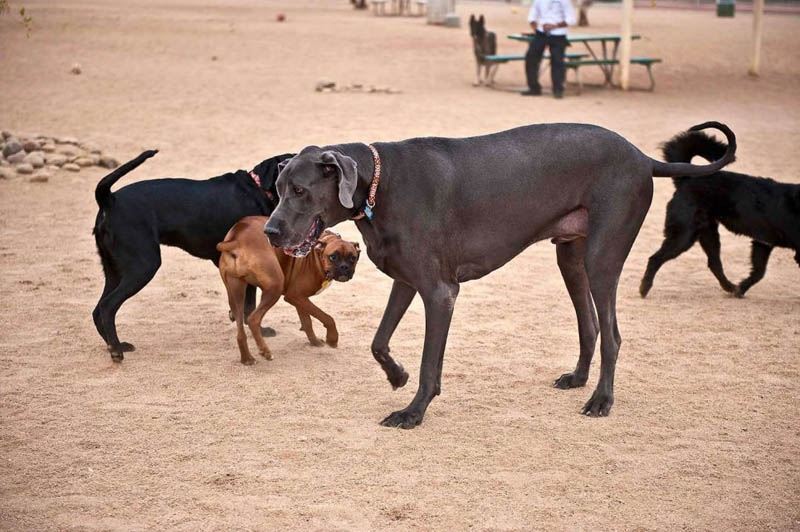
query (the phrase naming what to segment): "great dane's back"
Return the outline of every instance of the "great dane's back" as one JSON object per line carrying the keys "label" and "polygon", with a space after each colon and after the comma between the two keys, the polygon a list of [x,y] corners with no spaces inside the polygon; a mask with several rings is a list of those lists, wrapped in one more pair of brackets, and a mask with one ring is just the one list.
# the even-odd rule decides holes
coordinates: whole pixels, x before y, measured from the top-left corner
{"label": "great dane's back", "polygon": [[405,385],[408,374],[389,354],[389,341],[402,316],[418,292],[425,306],[426,328],[418,391],[410,405],[384,418],[383,425],[410,428],[420,423],[432,398],[440,393],[442,364],[450,322],[460,282],[481,277],[507,262],[532,243],[549,237],[556,246],[557,261],[577,315],[580,345],[577,369],[558,378],[553,385],[561,389],[585,385],[598,334],[601,340],[601,363],[599,384],[581,412],[594,416],[607,416],[613,404],[613,384],[616,360],[621,340],[616,317],[616,290],[622,268],[652,199],[652,176],[703,175],[716,171],[734,159],[736,137],[726,126],[711,121],[691,129],[714,127],[726,133],[729,148],[721,159],[705,166],[654,161],[618,134],[596,126],[580,124],[556,124],[527,126],[489,135],[461,139],[423,138],[374,145],[350,144],[305,148],[284,167],[276,183],[281,200],[265,229],[274,245],[300,250],[325,227],[353,217],[366,242],[369,258],[395,281],[389,301],[371,349],[394,388]]}

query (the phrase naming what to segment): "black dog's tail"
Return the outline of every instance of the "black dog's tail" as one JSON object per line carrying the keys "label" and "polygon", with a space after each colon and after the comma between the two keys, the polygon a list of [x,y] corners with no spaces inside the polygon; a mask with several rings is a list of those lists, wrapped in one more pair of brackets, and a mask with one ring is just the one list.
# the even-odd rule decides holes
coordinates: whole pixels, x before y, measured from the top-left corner
{"label": "black dog's tail", "polygon": [[[664,152],[665,156],[669,162],[663,162],[652,159],[653,171],[653,177],[669,177],[682,176],[691,177],[707,175],[717,171],[735,160],[736,142],[735,134],[725,125],[718,122],[707,122],[690,128],[688,132],[678,136],[664,146]],[[706,165],[693,165],[688,162],[694,154],[679,162],[670,160],[670,156],[685,157],[688,152],[682,150],[692,147],[684,142],[677,142],[673,145],[675,152],[667,153],[667,146],[683,136],[689,138],[695,132],[712,127],[723,132],[727,140],[727,147],[721,157]]]}
{"label": "black dog's tail", "polygon": [[134,159],[123,164],[101,179],[96,188],[95,192],[95,196],[98,206],[102,209],[106,208],[110,206],[112,197],[111,188],[119,179],[139,166],[146,160],[158,153],[158,150],[147,150]]}

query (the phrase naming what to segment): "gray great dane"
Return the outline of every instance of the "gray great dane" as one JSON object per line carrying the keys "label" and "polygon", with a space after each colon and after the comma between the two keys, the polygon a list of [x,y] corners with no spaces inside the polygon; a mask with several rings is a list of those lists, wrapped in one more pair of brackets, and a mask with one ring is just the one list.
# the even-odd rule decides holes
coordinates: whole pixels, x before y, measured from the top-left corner
{"label": "gray great dane", "polygon": [[[425,336],[417,394],[407,407],[384,418],[382,426],[412,428],[420,423],[431,400],[440,393],[443,359],[451,318],[461,282],[477,279],[502,266],[534,242],[550,238],[556,246],[557,261],[577,315],[580,349],[576,370],[558,377],[553,386],[564,389],[585,386],[598,334],[602,340],[599,384],[581,411],[590,416],[607,416],[612,406],[615,367],[621,340],[616,317],[616,291],[622,268],[650,206],[653,190],[652,177],[699,176],[716,172],[734,159],[736,144],[734,133],[722,123],[708,122],[690,128],[696,130],[715,128],[725,133],[729,147],[722,158],[710,164],[666,163],[651,159],[618,134],[597,126],[580,124],[551,124],[531,125],[489,135],[461,139],[421,138],[369,145],[357,143],[307,147],[283,166],[276,183],[280,201],[264,229],[272,244],[300,254],[308,250],[323,229],[367,212],[355,222],[366,244],[368,256],[379,269],[394,280],[389,301],[370,349],[395,389],[405,385],[409,375],[390,355],[389,340],[416,293],[420,294],[425,308]],[[373,184],[378,184],[372,208],[364,207]]]}

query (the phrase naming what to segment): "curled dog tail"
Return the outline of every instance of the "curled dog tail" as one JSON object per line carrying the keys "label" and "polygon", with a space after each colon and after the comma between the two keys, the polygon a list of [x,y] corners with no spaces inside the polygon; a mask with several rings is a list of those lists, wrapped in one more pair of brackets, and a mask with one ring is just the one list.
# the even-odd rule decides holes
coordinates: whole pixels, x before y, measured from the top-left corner
{"label": "curled dog tail", "polygon": [[[726,125],[713,121],[693,126],[687,132],[676,137],[667,143],[663,148],[665,156],[669,162],[663,162],[652,159],[653,177],[691,177],[707,175],[717,171],[735,160],[736,142],[735,134]],[[687,160],[685,158],[692,148],[697,146],[694,140],[688,141],[682,139],[694,139],[693,135],[699,135],[713,141],[704,134],[694,133],[707,128],[714,128],[724,133],[727,140],[727,147],[721,157],[717,158],[707,165],[693,165],[688,162],[694,154],[689,155]],[[669,160],[673,157],[685,159],[679,162]],[[671,144],[674,151],[666,151]],[[715,155],[719,152],[709,153],[711,155]]]}
{"label": "curled dog tail", "polygon": [[101,179],[96,188],[95,192],[95,196],[98,206],[102,209],[110,207],[112,199],[111,188],[119,179],[139,166],[146,160],[158,153],[158,150],[147,150],[134,159],[123,164]]}

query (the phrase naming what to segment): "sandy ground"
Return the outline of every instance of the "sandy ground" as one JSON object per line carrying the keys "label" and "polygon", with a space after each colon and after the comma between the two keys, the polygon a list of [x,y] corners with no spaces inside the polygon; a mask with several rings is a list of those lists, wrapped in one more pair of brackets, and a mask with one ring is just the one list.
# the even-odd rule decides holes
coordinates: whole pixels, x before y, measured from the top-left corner
{"label": "sandy ground", "polygon": [[[381,417],[406,405],[415,392],[423,334],[422,304],[416,300],[392,341],[393,352],[412,374],[408,387],[393,393],[368,350],[391,284],[365,257],[352,283],[335,286],[316,300],[336,318],[342,335],[339,350],[308,347],[291,308],[281,303],[266,318],[280,333],[270,343],[276,359],[242,368],[221,284],[212,265],[168,248],[156,280],[121,309],[119,334],[139,347],[120,365],[112,364],[89,317],[103,282],[90,231],[96,210],[92,192],[103,171],[95,169],[34,185],[23,179],[0,182],[0,528],[10,530],[70,529],[503,530],[800,529],[800,272],[786,249],[774,252],[766,278],[741,301],[725,296],[707,269],[697,248],[664,267],[648,300],[636,293],[647,258],[658,246],[671,182],[657,179],[654,203],[621,278],[618,307],[624,341],[618,366],[615,410],[607,419],[588,419],[577,414],[592,388],[560,392],[550,387],[553,378],[573,367],[579,350],[574,315],[548,242],[532,247],[502,270],[461,288],[445,361],[442,395],[433,402],[423,425],[412,432],[380,428]],[[659,143],[692,124],[712,118],[729,123],[739,135],[739,170],[800,183],[797,140],[800,129],[800,18],[767,15],[762,80],[745,76],[752,18],[718,19],[712,13],[647,10],[637,12],[635,54],[661,57],[656,93],[589,90],[579,97],[523,99],[513,93],[472,88],[473,65],[468,31],[427,27],[420,18],[376,18],[339,2],[234,0],[216,5],[194,0],[25,2],[35,26],[29,39],[13,16],[0,16],[0,127],[92,140],[123,160],[150,146],[162,152],[125,181],[164,176],[210,177],[307,144],[481,134],[532,122],[579,121],[609,126],[655,157]],[[502,36],[525,28],[524,15],[505,4],[461,3],[459,13],[484,12],[505,53],[524,48]],[[398,87],[400,95],[318,94],[312,87],[321,78]],[[733,279],[748,273],[749,240],[723,234],[723,261]],[[618,8],[597,5],[591,12],[594,32],[617,32]],[[522,65],[506,65],[497,78],[507,89],[523,84]],[[353,223],[338,228],[346,237],[359,237]],[[74,61],[84,66],[80,77],[68,73]],[[287,23],[273,22],[278,11],[287,13]],[[635,71],[634,84],[645,84],[643,72]],[[597,360],[589,384],[597,382]]]}

